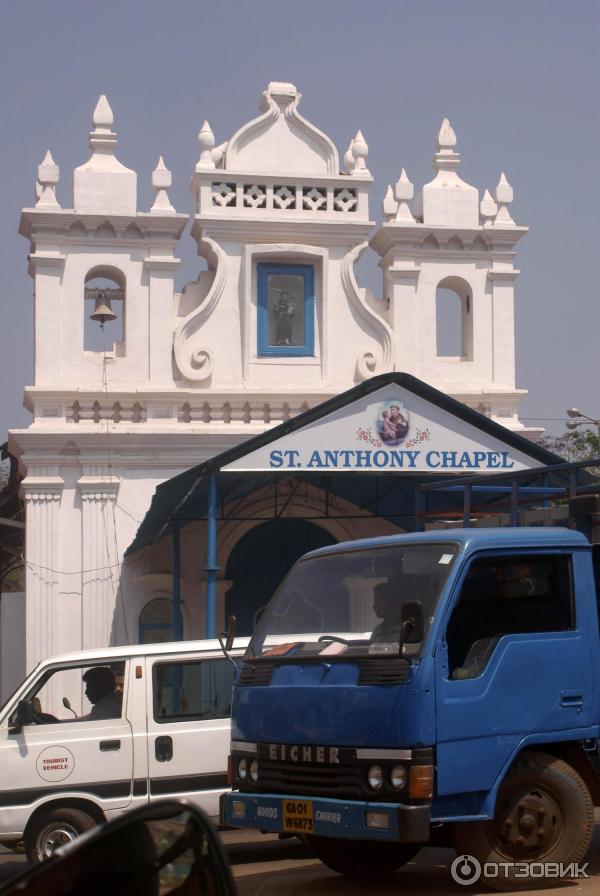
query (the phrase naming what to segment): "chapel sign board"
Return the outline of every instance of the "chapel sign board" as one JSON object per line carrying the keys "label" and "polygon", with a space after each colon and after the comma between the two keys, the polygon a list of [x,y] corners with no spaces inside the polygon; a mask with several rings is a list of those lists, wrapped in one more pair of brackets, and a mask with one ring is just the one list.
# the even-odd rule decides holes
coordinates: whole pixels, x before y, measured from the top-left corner
{"label": "chapel sign board", "polygon": [[373,392],[305,426],[243,456],[224,467],[222,471],[280,471],[305,470],[335,472],[354,470],[380,472],[391,471],[444,473],[455,472],[489,472],[516,471],[540,466],[540,462],[474,425],[467,422],[408,390],[396,385],[390,385]]}

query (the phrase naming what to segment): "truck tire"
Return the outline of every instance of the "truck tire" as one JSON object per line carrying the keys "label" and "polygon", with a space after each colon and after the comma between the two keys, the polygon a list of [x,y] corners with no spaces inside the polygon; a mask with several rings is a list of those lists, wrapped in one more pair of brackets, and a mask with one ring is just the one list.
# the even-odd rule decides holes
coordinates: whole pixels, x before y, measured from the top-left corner
{"label": "truck tire", "polygon": [[360,841],[331,838],[312,835],[306,835],[306,841],[310,850],[326,865],[336,872],[352,878],[375,877],[391,873],[409,862],[421,848],[421,844],[393,843],[370,841]]}
{"label": "truck tire", "polygon": [[[458,854],[474,857],[484,869],[480,879],[493,889],[502,891],[531,890],[560,885],[565,881],[555,876],[538,876],[542,870],[539,863],[579,863],[586,853],[593,833],[594,813],[592,798],[583,779],[568,763],[550,755],[537,752],[525,752],[516,761],[499,789],[494,817],[491,821],[456,824],[455,839]],[[501,868],[486,875],[485,863],[536,864],[535,877],[516,877],[517,868]]]}
{"label": "truck tire", "polygon": [[32,820],[24,833],[25,849],[28,860],[32,863],[38,863],[48,858],[60,846],[73,841],[80,835],[96,825],[96,821],[86,812],[76,808],[56,808],[43,811]]}

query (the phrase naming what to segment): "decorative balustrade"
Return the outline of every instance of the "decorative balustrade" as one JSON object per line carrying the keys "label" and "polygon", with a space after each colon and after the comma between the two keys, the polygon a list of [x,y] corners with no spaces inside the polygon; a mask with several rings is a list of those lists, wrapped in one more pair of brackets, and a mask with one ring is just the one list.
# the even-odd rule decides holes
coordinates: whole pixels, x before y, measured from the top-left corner
{"label": "decorative balustrade", "polygon": [[223,425],[256,424],[277,424],[288,420],[309,409],[310,403],[297,401],[269,402],[258,396],[255,400],[205,400],[150,404],[137,401],[133,403],[105,400],[75,401],[67,408],[67,421],[74,424],[101,424],[107,422],[114,424],[178,425],[217,424]]}
{"label": "decorative balustrade", "polygon": [[214,208],[261,209],[268,211],[326,212],[351,213],[358,211],[358,190],[352,186],[345,187],[314,185],[262,184],[257,182],[243,183],[236,183],[224,181],[214,181],[211,186],[212,204]]}

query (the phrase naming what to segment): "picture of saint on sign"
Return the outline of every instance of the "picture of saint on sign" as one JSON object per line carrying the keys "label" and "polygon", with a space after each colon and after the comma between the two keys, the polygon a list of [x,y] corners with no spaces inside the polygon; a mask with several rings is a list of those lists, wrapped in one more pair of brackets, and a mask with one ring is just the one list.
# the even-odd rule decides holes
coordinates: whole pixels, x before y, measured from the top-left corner
{"label": "picture of saint on sign", "polygon": [[377,432],[382,441],[389,445],[399,445],[406,437],[409,430],[409,414],[399,402],[387,402],[380,406],[376,423]]}
{"label": "picture of saint on sign", "polygon": [[292,275],[276,275],[269,278],[268,295],[269,327],[269,344],[277,346],[295,346],[303,344],[303,331],[304,327],[303,314],[303,278]]}

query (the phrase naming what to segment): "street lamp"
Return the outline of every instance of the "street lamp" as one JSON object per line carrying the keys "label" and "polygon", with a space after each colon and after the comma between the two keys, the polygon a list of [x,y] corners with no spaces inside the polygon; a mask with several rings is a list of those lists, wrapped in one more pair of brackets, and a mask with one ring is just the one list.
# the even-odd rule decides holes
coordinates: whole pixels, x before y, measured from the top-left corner
{"label": "street lamp", "polygon": [[571,418],[581,418],[579,419],[575,419],[571,422],[567,422],[566,427],[571,430],[575,430],[578,426],[585,425],[583,426],[595,425],[597,430],[598,446],[597,446],[599,455],[600,457],[600,419],[593,418],[585,414],[575,407],[567,409],[566,413]]}

